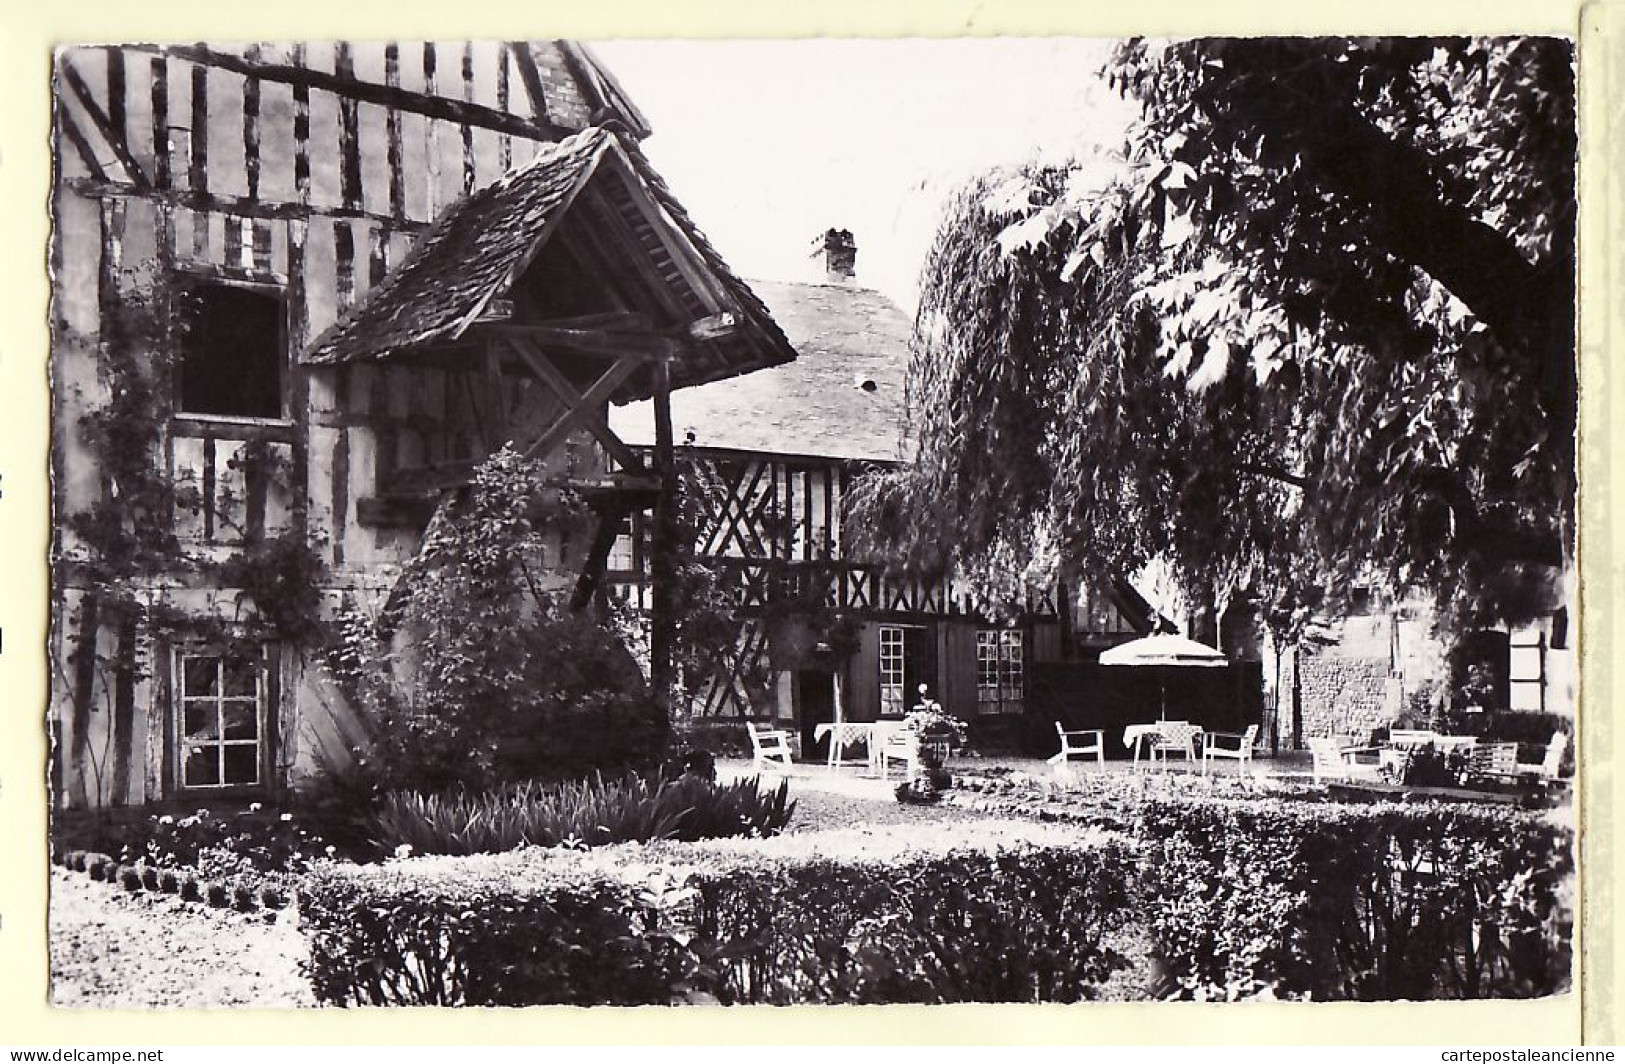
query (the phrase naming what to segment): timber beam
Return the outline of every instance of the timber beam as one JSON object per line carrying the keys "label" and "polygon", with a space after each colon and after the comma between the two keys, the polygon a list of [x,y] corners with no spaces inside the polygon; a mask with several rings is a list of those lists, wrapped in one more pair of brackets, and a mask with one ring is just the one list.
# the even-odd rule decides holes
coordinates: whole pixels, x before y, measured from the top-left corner
{"label": "timber beam", "polygon": [[682,343],[672,338],[645,331],[626,331],[596,328],[570,328],[546,325],[505,322],[479,322],[471,328],[470,333],[498,339],[525,341],[537,347],[562,350],[577,353],[643,361],[673,357],[681,352]]}
{"label": "timber beam", "polygon": [[129,45],[129,50],[170,57],[225,70],[247,77],[288,84],[297,88],[325,90],[340,96],[433,118],[544,142],[556,141],[575,131],[552,122],[532,120],[475,103],[375,83],[307,67],[257,61],[201,46],[181,45]]}
{"label": "timber beam", "polygon": [[[526,449],[527,459],[545,455],[562,443],[576,428],[585,428],[599,441],[625,471],[638,475],[648,475],[641,459],[609,427],[603,409],[609,398],[631,374],[644,365],[644,360],[633,358],[618,359],[583,393],[574,385],[535,344],[524,339],[509,337],[509,345],[540,380],[560,397],[566,408],[562,415]],[[658,368],[666,363],[661,361],[655,363]]]}

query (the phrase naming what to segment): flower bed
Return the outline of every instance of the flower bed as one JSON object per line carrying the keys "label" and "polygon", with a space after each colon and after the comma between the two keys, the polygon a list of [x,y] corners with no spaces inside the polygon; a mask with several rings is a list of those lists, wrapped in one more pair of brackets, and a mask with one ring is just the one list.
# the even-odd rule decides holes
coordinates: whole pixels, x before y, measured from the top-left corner
{"label": "flower bed", "polygon": [[978,1001],[1071,1001],[1088,999],[1123,961],[1102,940],[1127,919],[1131,850],[1118,838],[1025,825],[954,824],[950,830],[840,831],[751,840],[607,847],[588,852],[530,849],[490,857],[413,859],[367,868],[327,865],[312,874],[301,912],[311,941],[310,973],[319,999],[336,1004],[638,1004],[706,1001],[783,1004]]}
{"label": "flower bed", "polygon": [[1132,831],[1142,806],[1148,801],[1223,798],[1275,798],[1306,802],[1328,801],[1325,790],[1308,785],[1260,776],[1210,776],[1187,773],[1099,773],[1083,770],[1061,775],[1039,775],[1001,770],[961,771],[947,800],[956,806],[990,815],[1022,816],[1044,821],[1090,825],[1121,831]]}
{"label": "flower bed", "polygon": [[[299,825],[292,813],[268,811],[256,804],[234,814],[215,814],[204,808],[185,816],[161,814],[100,825],[92,832],[79,827],[83,837],[116,853],[92,849],[60,849],[55,857],[58,865],[137,892],[175,894],[186,900],[243,911],[284,908],[290,901],[300,877],[316,856],[332,856],[333,849]],[[64,832],[70,845],[76,832]]]}
{"label": "flower bed", "polygon": [[755,775],[725,785],[688,775],[673,779],[632,777],[545,785],[521,784],[497,790],[441,796],[398,792],[388,794],[364,822],[365,832],[379,852],[386,854],[402,849],[419,854],[466,854],[503,852],[526,846],[594,846],[661,839],[694,840],[735,835],[768,836],[783,830],[796,809],[784,780],[764,791]]}

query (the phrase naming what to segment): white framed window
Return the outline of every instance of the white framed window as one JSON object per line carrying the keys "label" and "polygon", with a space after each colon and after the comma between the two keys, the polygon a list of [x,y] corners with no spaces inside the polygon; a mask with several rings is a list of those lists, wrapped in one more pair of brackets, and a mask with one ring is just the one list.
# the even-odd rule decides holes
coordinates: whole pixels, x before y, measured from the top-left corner
{"label": "white framed window", "polygon": [[606,569],[611,572],[628,573],[636,571],[636,557],[634,547],[634,525],[631,516],[622,519],[607,558]]}
{"label": "white framed window", "polygon": [[1508,649],[1508,688],[1509,708],[1513,710],[1539,711],[1544,709],[1545,663],[1545,635],[1537,628],[1529,628],[1511,633]]}
{"label": "white framed window", "polygon": [[880,627],[879,634],[880,712],[882,716],[903,715],[907,707],[906,674],[906,629],[900,626],[885,625]]}
{"label": "white framed window", "polygon": [[184,647],[174,650],[173,671],[174,784],[179,792],[226,793],[269,789],[272,762],[273,704],[272,653],[266,646],[249,651],[204,647]]}
{"label": "white framed window", "polygon": [[976,634],[978,712],[984,714],[1020,712],[1024,709],[1025,687],[1025,633],[1019,630],[1007,629],[979,629]]}

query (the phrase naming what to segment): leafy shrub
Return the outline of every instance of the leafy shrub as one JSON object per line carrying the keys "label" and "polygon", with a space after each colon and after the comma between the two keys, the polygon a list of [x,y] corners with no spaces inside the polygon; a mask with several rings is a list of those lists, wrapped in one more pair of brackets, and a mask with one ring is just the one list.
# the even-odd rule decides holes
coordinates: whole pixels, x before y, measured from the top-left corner
{"label": "leafy shrub", "polygon": [[180,897],[187,901],[202,901],[203,893],[199,881],[194,877],[188,875],[183,878],[180,885]]}
{"label": "leafy shrub", "polygon": [[163,892],[173,894],[178,893],[180,889],[180,879],[174,871],[164,870],[159,877],[158,886]]}
{"label": "leafy shrub", "polygon": [[117,880],[127,892],[140,892],[143,888],[142,877],[139,869],[131,866],[118,866]]}
{"label": "leafy shrub", "polygon": [[715,753],[707,749],[675,742],[668,746],[661,773],[666,779],[677,779],[683,777],[692,777],[714,784],[717,778]]}
{"label": "leafy shrub", "polygon": [[571,874],[566,867],[532,888],[453,870],[435,877],[405,867],[414,862],[391,862],[380,867],[327,866],[313,874],[304,894],[300,923],[312,942],[307,968],[317,999],[330,1004],[411,1005],[666,1004],[681,984],[684,949],[660,911],[659,896],[647,888],[588,873]]}
{"label": "leafy shrub", "polygon": [[770,840],[606,848],[587,852],[529,849],[492,857],[412,859],[375,866],[318,865],[303,894],[301,924],[311,938],[309,972],[318,999],[333,1004],[463,1005],[721,1003],[838,1003],[1085,1000],[1125,961],[1101,941],[1127,919],[1130,850],[1104,837],[959,850],[950,845],[889,851],[860,835],[850,856],[810,852],[806,836]]}
{"label": "leafy shrub", "polygon": [[534,778],[568,779],[658,766],[669,734],[668,721],[620,633],[596,610],[574,611],[542,586],[546,557],[586,521],[586,506],[562,475],[505,447],[478,467],[466,495],[443,509],[397,586],[395,602],[383,617],[365,618],[351,610],[337,618],[336,639],[325,659],[329,670],[376,727],[369,752],[374,776],[410,790],[431,793],[462,787],[481,789]]}
{"label": "leafy shrub", "polygon": [[368,818],[375,849],[387,855],[408,846],[416,854],[467,854],[503,852],[525,846],[593,846],[660,839],[692,840],[740,835],[770,836],[782,830],[794,812],[786,781],[764,792],[755,776],[722,786],[691,775],[672,780],[631,776],[617,781],[594,780],[550,785],[523,783],[492,792],[442,796],[393,791]]}
{"label": "leafy shrub", "polygon": [[1208,800],[1158,801],[1145,804],[1140,827],[1151,850],[1142,868],[1143,916],[1182,996],[1206,999],[1266,996],[1367,1000],[1536,996],[1558,992],[1569,979],[1572,913],[1565,891],[1573,867],[1571,831],[1534,815],[1491,806],[1434,805],[1356,805]]}
{"label": "leafy shrub", "polygon": [[715,756],[738,758],[749,758],[752,754],[752,747],[747,729],[741,720],[697,720],[689,718],[676,722],[673,727],[672,747],[677,750],[704,750]]}
{"label": "leafy shrub", "polygon": [[217,908],[226,908],[230,901],[230,895],[227,887],[223,884],[211,883],[205,889],[204,896],[210,906]]}
{"label": "leafy shrub", "polygon": [[157,891],[159,888],[159,874],[157,869],[150,865],[141,867],[140,871],[141,881],[144,888],[151,891]]}

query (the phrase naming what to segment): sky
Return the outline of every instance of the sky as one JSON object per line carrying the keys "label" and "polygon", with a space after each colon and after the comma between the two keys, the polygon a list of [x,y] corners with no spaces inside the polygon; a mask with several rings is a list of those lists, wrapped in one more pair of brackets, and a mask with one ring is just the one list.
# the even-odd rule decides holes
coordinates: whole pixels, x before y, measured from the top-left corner
{"label": "sky", "polygon": [[644,149],[691,216],[736,271],[748,278],[799,281],[822,279],[809,254],[816,236],[831,227],[851,229],[858,247],[856,283],[879,290],[912,313],[919,274],[946,197],[966,178],[984,170],[1033,160],[1061,162],[1096,145],[1117,146],[1131,110],[1097,78],[1110,43],[1084,38],[965,38],[930,40],[604,41],[591,46],[653,126]]}

